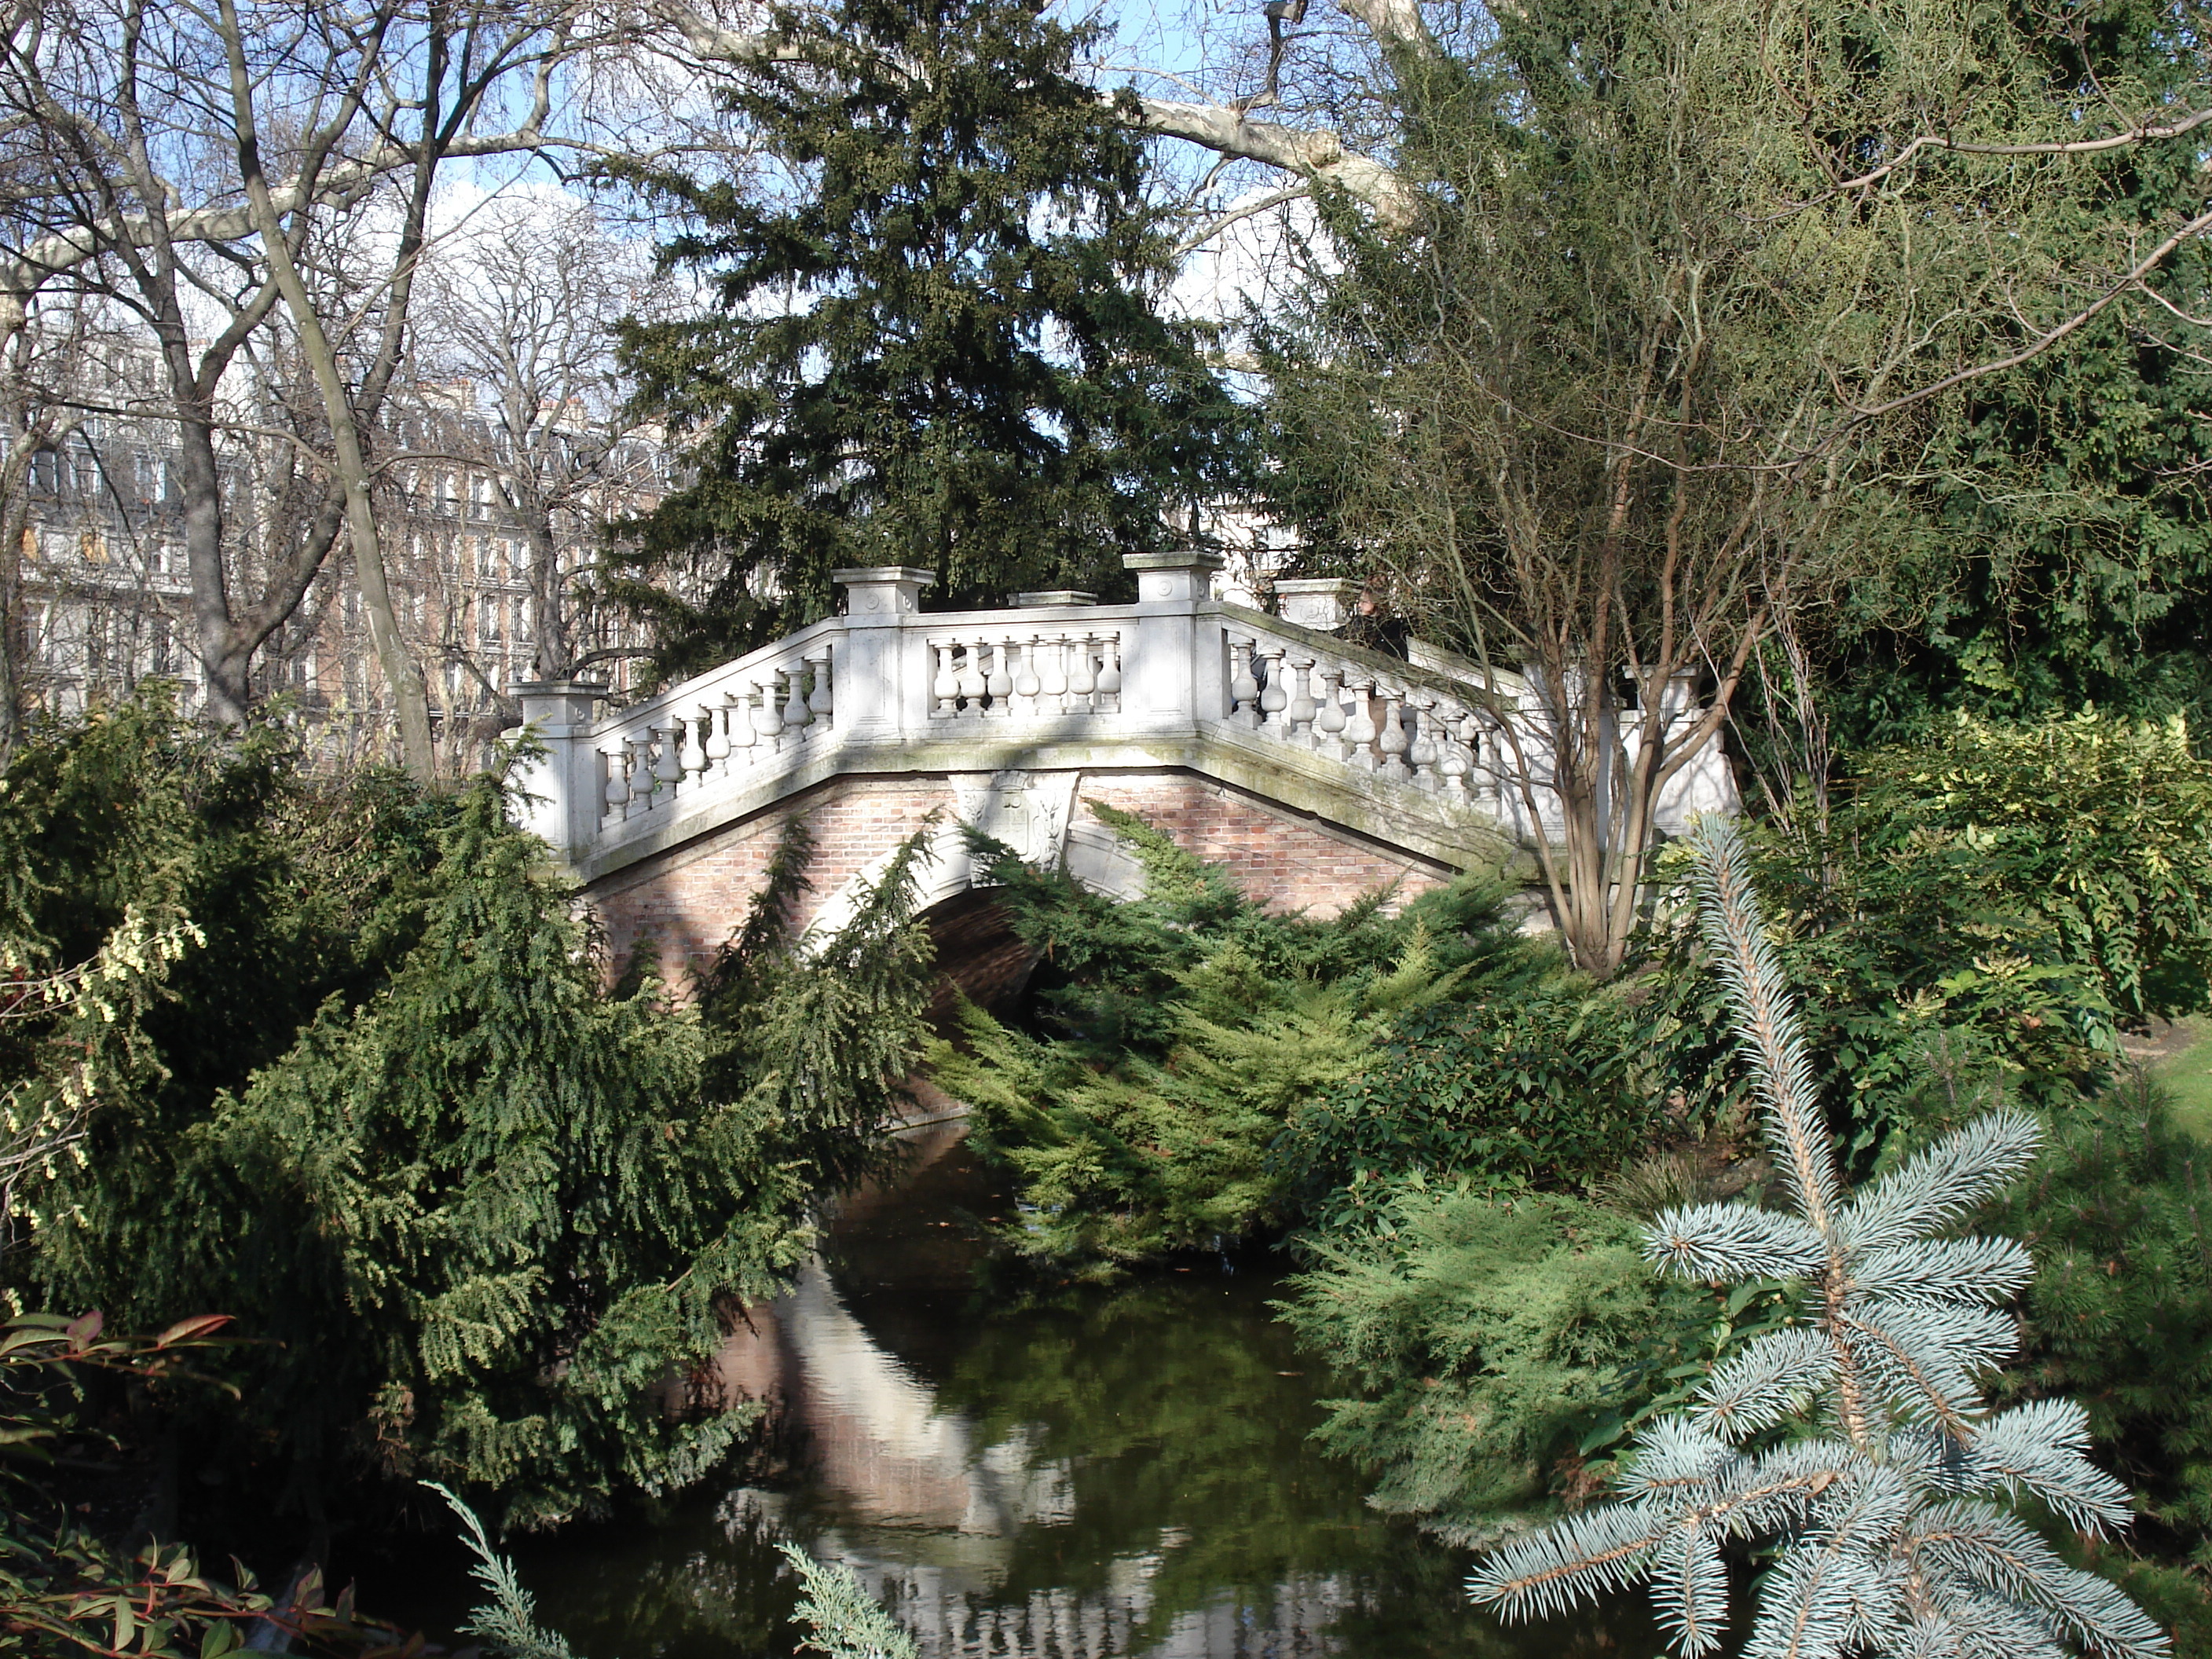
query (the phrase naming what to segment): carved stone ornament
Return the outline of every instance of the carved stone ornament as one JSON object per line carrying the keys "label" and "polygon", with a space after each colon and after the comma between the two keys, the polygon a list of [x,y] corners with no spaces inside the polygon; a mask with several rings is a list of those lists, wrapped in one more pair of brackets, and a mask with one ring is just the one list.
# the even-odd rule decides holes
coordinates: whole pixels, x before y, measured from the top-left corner
{"label": "carved stone ornament", "polygon": [[963,775],[952,779],[957,812],[959,821],[1014,849],[1025,861],[1043,869],[1057,867],[1063,853],[1078,775],[1073,771],[1036,774],[1021,770],[1004,770],[988,775]]}

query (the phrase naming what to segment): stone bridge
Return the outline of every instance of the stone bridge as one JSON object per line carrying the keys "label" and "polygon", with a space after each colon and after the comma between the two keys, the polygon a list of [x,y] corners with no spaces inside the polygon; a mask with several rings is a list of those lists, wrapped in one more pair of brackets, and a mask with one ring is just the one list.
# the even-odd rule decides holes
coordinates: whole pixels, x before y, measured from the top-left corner
{"label": "stone bridge", "polygon": [[[1025,972],[990,924],[959,827],[970,824],[1103,891],[1136,891],[1136,864],[1084,805],[1094,800],[1141,814],[1267,903],[1326,914],[1380,886],[1409,896],[1473,868],[1500,868],[1548,823],[1532,818],[1504,768],[1504,722],[1515,721],[1525,751],[1545,752],[1536,700],[1515,684],[1486,686],[1473,666],[1415,646],[1412,663],[1357,647],[1337,637],[1348,583],[1283,582],[1280,617],[1210,597],[1211,557],[1180,553],[1130,556],[1139,589],[1135,604],[1102,606],[1079,592],[1024,594],[1007,611],[925,613],[918,603],[930,574],[903,567],[841,571],[847,611],[633,706],[601,714],[605,687],[574,681],[521,687],[524,710],[546,750],[525,779],[530,821],[581,880],[617,963],[645,947],[672,974],[703,964],[742,919],[786,821],[804,814],[819,847],[804,924],[833,927],[899,843],[938,815],[921,890],[946,963],[973,994],[988,994],[994,975]],[[1678,773],[1663,805],[1663,825],[1735,799],[1717,746]],[[1694,714],[1686,694],[1664,713],[1673,725]]]}

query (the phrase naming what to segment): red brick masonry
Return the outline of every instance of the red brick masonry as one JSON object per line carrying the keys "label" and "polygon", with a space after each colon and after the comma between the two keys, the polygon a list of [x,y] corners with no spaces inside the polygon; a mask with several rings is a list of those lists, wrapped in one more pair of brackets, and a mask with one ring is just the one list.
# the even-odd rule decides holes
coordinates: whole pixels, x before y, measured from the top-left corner
{"label": "red brick masonry", "polygon": [[[586,893],[618,968],[647,939],[656,947],[664,971],[679,981],[703,964],[742,921],[787,819],[806,815],[818,843],[802,921],[852,876],[920,828],[933,809],[953,810],[953,793],[942,776],[839,779],[602,879]],[[1103,771],[1080,776],[1076,801],[1096,800],[1140,815],[1206,860],[1223,865],[1244,891],[1268,906],[1332,915],[1360,895],[1396,883],[1402,898],[1443,884],[1450,871],[1188,773]]]}

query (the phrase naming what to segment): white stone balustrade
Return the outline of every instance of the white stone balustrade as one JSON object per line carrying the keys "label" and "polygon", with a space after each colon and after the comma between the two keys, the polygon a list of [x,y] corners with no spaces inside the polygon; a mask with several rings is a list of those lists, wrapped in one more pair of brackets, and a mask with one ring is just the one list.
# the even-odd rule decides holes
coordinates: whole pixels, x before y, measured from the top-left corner
{"label": "white stone balustrade", "polygon": [[[1015,768],[1067,771],[1119,766],[1192,768],[1369,832],[1482,823],[1523,837],[1552,829],[1547,813],[1532,823],[1508,764],[1507,720],[1539,767],[1548,753],[1525,686],[1484,686],[1470,676],[1413,665],[1344,644],[1328,632],[1210,598],[1210,556],[1169,553],[1127,559],[1139,578],[1135,604],[1099,606],[1079,593],[1026,593],[1008,611],[923,613],[918,603],[930,573],[902,567],[836,572],[848,595],[845,616],[827,619],[632,707],[599,714],[605,689],[580,681],[518,688],[543,750],[520,776],[528,821],[586,878],[683,842],[840,774],[975,774]],[[1717,747],[1690,767],[1690,806],[1733,804]],[[1324,623],[1341,615],[1344,585],[1315,583],[1291,607]],[[1665,712],[1670,724],[1695,717],[1686,694]]]}

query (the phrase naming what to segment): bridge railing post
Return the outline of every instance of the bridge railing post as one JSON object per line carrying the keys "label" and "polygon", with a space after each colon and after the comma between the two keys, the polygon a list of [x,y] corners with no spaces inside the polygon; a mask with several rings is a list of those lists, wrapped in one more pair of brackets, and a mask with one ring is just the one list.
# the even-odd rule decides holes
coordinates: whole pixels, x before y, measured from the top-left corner
{"label": "bridge railing post", "polygon": [[848,589],[847,628],[836,690],[838,721],[842,732],[854,741],[886,741],[923,730],[927,719],[929,678],[926,641],[907,626],[917,618],[920,591],[935,581],[934,573],[915,566],[836,569],[831,580]]}
{"label": "bridge railing post", "polygon": [[510,780],[519,819],[565,858],[590,845],[597,833],[602,806],[598,750],[587,740],[596,704],[610,694],[607,684],[582,678],[520,683],[514,686],[526,726],[532,729],[544,752],[519,764]]}
{"label": "bridge railing post", "polygon": [[1138,574],[1137,615],[1122,666],[1122,708],[1139,723],[1187,728],[1201,720],[1219,720],[1226,715],[1224,650],[1218,625],[1205,626],[1197,613],[1210,596],[1210,577],[1223,564],[1218,556],[1194,550],[1123,556],[1124,567]]}

